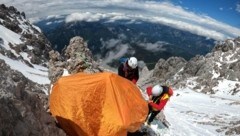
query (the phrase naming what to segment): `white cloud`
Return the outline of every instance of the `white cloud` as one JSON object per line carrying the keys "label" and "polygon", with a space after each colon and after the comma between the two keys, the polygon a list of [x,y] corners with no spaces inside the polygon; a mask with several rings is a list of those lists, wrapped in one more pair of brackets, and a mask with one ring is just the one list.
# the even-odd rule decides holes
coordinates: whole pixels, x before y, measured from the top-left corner
{"label": "white cloud", "polygon": [[100,42],[101,40],[102,47],[100,48],[105,49],[110,49],[115,47],[123,43],[120,42],[123,42],[119,39],[111,39],[107,41],[103,41],[101,38]]}
{"label": "white cloud", "polygon": [[108,62],[109,64],[112,60],[121,58],[123,56],[126,54],[131,54],[130,50],[129,52],[129,46],[130,48],[129,44],[126,44],[122,43],[122,41],[121,37],[123,37],[126,35],[120,34],[119,37],[121,39],[112,39],[105,41],[102,40],[104,39],[100,39],[102,45],[101,50],[109,50],[106,54],[102,60],[104,61],[102,63],[105,65],[107,65]]}
{"label": "white cloud", "polygon": [[78,13],[74,13],[66,17],[65,22],[70,23],[68,22],[78,21],[82,21],[93,22],[98,21],[105,16],[103,15],[105,14],[98,14],[100,13],[95,14],[89,13],[91,12],[87,12],[82,14]]}
{"label": "white cloud", "polygon": [[160,41],[158,41],[154,43],[139,43],[138,46],[142,47],[149,51],[154,52],[161,51],[165,51],[166,49],[165,50],[164,45],[167,45],[168,43]]}
{"label": "white cloud", "polygon": [[236,11],[240,13],[240,4],[239,2],[236,6]]}
{"label": "white cloud", "polygon": [[[65,21],[67,22],[76,21],[82,21],[82,20],[91,22],[93,21],[97,21],[101,19],[109,19],[109,21],[113,21],[123,19],[138,20],[138,19],[167,25],[179,29],[184,30],[200,35],[213,38],[219,40],[223,40],[227,38],[231,38],[236,37],[240,35],[240,29],[236,28],[224,23],[218,21],[205,15],[200,15],[189,11],[179,6],[174,5],[169,2],[161,2],[137,0],[93,0],[89,1],[85,0],[70,0],[66,1],[62,0],[50,0],[52,1],[44,0],[0,0],[4,3],[8,5],[12,5],[16,6],[20,10],[26,12],[27,17],[31,19],[32,21],[36,21],[40,18],[44,18],[48,16],[54,15],[68,15]],[[240,12],[240,6],[238,3],[236,10]]]}
{"label": "white cloud", "polygon": [[77,21],[81,21],[94,22],[98,21],[102,19],[106,19],[106,18],[110,20],[111,21],[112,19],[112,21],[125,19],[129,19],[128,17],[123,14],[119,13],[109,13],[105,14],[101,13],[96,13],[86,12],[84,13],[73,13],[67,16],[65,20],[66,23]]}
{"label": "white cloud", "polygon": [[223,8],[221,7],[220,6],[219,10],[223,11]]}
{"label": "white cloud", "polygon": [[113,50],[109,51],[103,60],[103,64],[106,64],[110,62],[115,59],[118,59],[123,56],[128,52],[129,46],[128,44],[120,44],[122,45],[118,46]]}

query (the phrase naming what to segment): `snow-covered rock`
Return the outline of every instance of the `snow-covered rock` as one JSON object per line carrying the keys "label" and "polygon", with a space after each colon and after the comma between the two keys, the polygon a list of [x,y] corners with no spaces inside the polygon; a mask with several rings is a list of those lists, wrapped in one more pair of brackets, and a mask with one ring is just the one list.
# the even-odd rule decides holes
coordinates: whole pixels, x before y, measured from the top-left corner
{"label": "snow-covered rock", "polygon": [[0,79],[0,129],[0,136],[11,135],[11,136],[26,135],[66,135],[63,131],[56,126],[54,120],[48,112],[47,114],[48,104],[48,92],[50,81],[48,78],[48,71],[47,67],[48,61],[48,53],[51,49],[50,44],[40,31],[26,20],[24,13],[21,13],[13,7],[6,7],[3,3],[0,7]]}
{"label": "snow-covered rock", "polygon": [[21,73],[16,70],[12,70],[4,61],[0,59],[0,89],[0,135],[2,136],[8,135],[15,136],[38,135],[47,135],[52,136],[56,135],[57,136],[61,135],[63,136],[66,134],[62,130],[56,127],[54,120],[49,113],[46,112],[47,108],[47,101],[48,97],[42,90],[43,88],[48,89],[48,86],[40,85],[35,83],[28,79]]}
{"label": "snow-covered rock", "polygon": [[4,4],[0,4],[0,39],[0,46],[1,44],[0,53],[3,55],[8,57],[12,59],[20,60],[30,66],[33,64],[36,64],[46,66],[49,56],[48,58],[48,53],[51,49],[50,43],[45,37],[39,30],[36,26],[32,25],[29,21],[25,19],[25,15],[23,12],[21,13],[11,6],[7,8]]}
{"label": "snow-covered rock", "polygon": [[[198,55],[187,62],[183,58],[172,57],[167,60],[160,59],[153,70],[149,71],[144,71],[144,77],[140,77],[138,84],[143,90],[149,85],[154,85],[158,83],[165,85],[169,85],[173,87],[175,91],[173,98],[172,97],[163,111],[167,121],[170,125],[168,132],[164,133],[165,129],[158,129],[154,135],[175,135],[179,136],[198,135],[240,135],[240,130],[239,121],[240,121],[238,109],[240,104],[239,100],[240,98],[240,37],[233,40],[227,40],[216,45],[212,52],[209,53],[205,56]],[[159,118],[164,116],[158,115]],[[204,94],[197,92],[203,92]]]}
{"label": "snow-covered rock", "polygon": [[198,55],[190,60],[186,61],[180,58],[172,57],[167,60],[160,59],[157,64],[156,63],[152,76],[148,78],[152,80],[151,83],[156,83],[167,84],[172,86],[176,88],[183,88],[188,87],[197,91],[201,91],[201,92],[214,94],[222,90],[216,89],[223,84],[221,83],[224,82],[228,91],[225,91],[225,95],[235,95],[240,96],[240,92],[237,86],[240,84],[240,37],[232,40],[229,39],[216,45],[212,52],[209,53],[205,56],[200,56]]}

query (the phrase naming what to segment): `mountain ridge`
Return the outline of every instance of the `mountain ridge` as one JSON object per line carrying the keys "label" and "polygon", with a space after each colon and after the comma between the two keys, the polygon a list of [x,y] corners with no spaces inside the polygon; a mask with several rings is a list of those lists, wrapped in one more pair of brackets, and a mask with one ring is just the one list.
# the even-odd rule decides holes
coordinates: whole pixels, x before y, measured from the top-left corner
{"label": "mountain ridge", "polygon": [[[102,59],[104,63],[114,67],[116,64],[115,59],[119,59],[119,57],[126,56],[135,56],[141,60],[147,63],[148,66],[152,68],[155,66],[149,63],[156,63],[159,58],[167,59],[171,56],[180,56],[188,60],[198,54],[204,55],[212,49],[215,41],[202,36],[198,36],[186,31],[182,31],[177,29],[172,28],[168,26],[157,24],[136,20],[136,22],[129,22],[129,20],[121,20],[113,22],[108,22],[110,21],[104,19],[96,22],[83,22],[75,21],[77,22],[65,23],[63,19],[61,23],[54,23],[54,21],[51,17],[51,19],[41,21],[35,24],[40,27],[51,42],[55,46],[54,48],[60,52],[67,44],[69,39],[75,36],[80,36],[84,38],[88,44],[88,46],[93,53],[96,59]],[[113,60],[109,61],[110,57]],[[126,48],[121,47],[124,45]],[[57,20],[62,20],[58,18]],[[149,62],[150,59],[152,62]]]}
{"label": "mountain ridge", "polygon": [[[180,57],[171,57],[167,60],[161,59],[156,63],[155,67],[148,76],[150,77],[144,79],[152,79],[152,81],[149,80],[143,81],[142,85],[145,84],[149,84],[146,82],[156,82],[164,84],[168,84],[176,87],[177,88],[183,88],[188,87],[194,90],[205,93],[213,94],[218,93],[218,89],[220,85],[226,83],[229,88],[225,90],[227,94],[233,95],[237,94],[240,95],[240,91],[239,87],[240,83],[240,73],[239,69],[240,69],[239,65],[240,55],[240,37],[234,39],[227,39],[226,41],[216,44],[212,51],[204,56],[202,55],[198,55],[188,61]],[[145,71],[148,71],[147,68],[145,68]]]}
{"label": "mountain ridge", "polygon": [[[52,50],[50,42],[43,35],[38,28],[29,23],[25,18],[23,13],[18,12],[14,7],[7,7],[0,4],[0,10],[7,14],[0,14],[0,62],[1,70],[0,80],[1,78],[0,93],[1,108],[0,115],[0,134],[5,135],[67,135],[55,125],[55,121],[48,112],[48,96],[50,93],[50,83],[53,83],[65,73],[73,74],[79,72],[95,73],[109,70],[100,66],[101,62],[95,60],[91,51],[88,47],[87,41],[80,37],[74,37],[69,43],[62,53]],[[220,95],[228,95],[232,98],[239,99],[240,77],[240,38],[229,39],[224,42],[219,43],[214,47],[212,51],[205,55],[197,55],[189,60],[179,57],[171,57],[167,59],[158,58],[158,62],[154,65],[154,69],[149,71],[147,67],[141,68],[140,79],[137,85],[144,89],[147,85],[162,84],[171,85],[174,89],[182,91],[180,97],[177,91],[172,99],[179,99],[185,92],[183,88],[189,88],[198,92],[205,93],[210,97],[217,97]],[[239,134],[238,118],[222,114],[218,119],[225,115],[225,119],[231,118],[223,123],[230,122],[229,125],[237,125],[229,128],[225,124],[221,129],[217,130],[218,134],[227,130],[226,135]],[[192,114],[196,114],[202,117],[207,117],[199,113],[195,113],[187,110],[186,115]],[[237,107],[238,103],[232,100],[230,104]],[[221,119],[215,121],[215,116],[213,116],[214,121],[221,125]],[[209,123],[199,121],[199,123],[210,125]],[[177,109],[174,104],[172,110]],[[223,89],[222,85],[228,87]],[[111,42],[120,42],[114,40]],[[106,47],[110,50],[112,47]],[[226,101],[222,97],[218,97]],[[209,101],[213,99],[208,98]]]}

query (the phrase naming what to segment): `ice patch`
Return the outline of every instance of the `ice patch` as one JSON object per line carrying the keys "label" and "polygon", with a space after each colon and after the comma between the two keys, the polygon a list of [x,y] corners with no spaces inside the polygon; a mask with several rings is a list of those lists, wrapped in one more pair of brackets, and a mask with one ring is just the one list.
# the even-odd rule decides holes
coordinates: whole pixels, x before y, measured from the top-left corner
{"label": "ice patch", "polygon": [[45,67],[37,65],[32,65],[35,67],[33,68],[28,66],[22,62],[21,61],[13,60],[0,54],[0,59],[4,60],[6,64],[8,64],[11,68],[12,69],[20,72],[27,78],[31,80],[36,83],[41,84],[50,84],[50,80],[48,78],[48,69]]}

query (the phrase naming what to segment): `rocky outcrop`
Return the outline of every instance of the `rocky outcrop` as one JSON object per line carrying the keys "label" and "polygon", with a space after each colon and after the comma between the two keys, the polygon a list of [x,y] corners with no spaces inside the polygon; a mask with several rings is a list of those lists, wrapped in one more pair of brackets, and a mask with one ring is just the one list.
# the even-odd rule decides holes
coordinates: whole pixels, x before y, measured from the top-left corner
{"label": "rocky outcrop", "polygon": [[179,71],[186,65],[186,60],[180,57],[170,57],[168,60],[160,59],[156,65],[155,66],[155,67],[153,71],[153,76],[158,78],[163,80],[162,81],[162,82],[167,81],[164,79],[169,79],[173,76]]}
{"label": "rocky outcrop", "polygon": [[[51,44],[41,32],[39,28],[33,25],[27,20],[25,18],[25,13],[23,12],[21,13],[15,8],[13,6],[7,7],[3,4],[1,4],[0,7],[0,25],[1,25],[15,33],[20,35],[20,40],[21,38],[22,43],[17,44],[13,43],[10,42],[9,45],[11,49],[11,50],[3,48],[0,48],[0,53],[10,58],[25,61],[27,65],[32,64],[36,64],[46,66],[49,58],[48,53],[51,49]],[[29,60],[25,58],[24,59],[23,53],[27,53]]]}
{"label": "rocky outcrop", "polygon": [[98,63],[97,62],[93,60],[93,57],[91,52],[88,48],[87,45],[81,37],[78,36],[71,39],[69,44],[61,56],[59,52],[53,50],[49,52],[50,59],[49,64],[49,78],[53,84],[59,77],[61,77],[64,71],[65,70],[66,70],[71,74],[81,72],[94,73],[103,71],[103,68],[99,67]]}
{"label": "rocky outcrop", "polygon": [[[190,60],[186,62],[183,58],[172,57],[167,60],[160,59],[156,65],[151,76],[146,79],[150,82],[147,83],[158,83],[170,85],[177,88],[185,87],[189,87],[197,91],[201,91],[205,93],[215,93],[219,90],[216,87],[225,80],[233,81],[232,86],[234,87],[228,87],[231,88],[228,93],[233,95],[238,93],[240,90],[237,86],[238,86],[240,79],[240,37],[230,41],[230,39],[216,45],[212,52],[208,53],[206,56],[202,56],[198,55]],[[147,80],[146,82],[140,85],[146,84]],[[236,84],[233,83],[236,82]]]}
{"label": "rocky outcrop", "polygon": [[61,129],[57,128],[53,119],[50,114],[46,113],[47,103],[47,96],[42,92],[42,88],[47,88],[34,83],[26,78],[20,73],[16,71],[10,69],[10,67],[6,65],[4,61],[0,59],[0,83],[1,81],[0,88],[0,136],[6,136],[10,135],[15,136],[23,135],[21,136],[32,135],[45,135],[47,136],[60,135],[64,136],[65,134]]}
{"label": "rocky outcrop", "polygon": [[224,42],[221,42],[217,44],[216,45],[213,49],[213,52],[218,51],[227,52],[227,51],[236,49],[236,47],[240,44],[239,41],[239,36],[238,38],[231,40],[232,39],[228,39]]}
{"label": "rocky outcrop", "polygon": [[[35,69],[37,73],[31,73],[31,71],[24,71],[33,75],[37,75],[39,71],[43,71],[42,69],[38,69],[39,65],[46,66],[48,63],[48,53],[51,49],[49,42],[39,30],[25,19],[25,14],[18,11],[13,7],[6,7],[3,3],[0,7],[0,27],[1,31],[0,36],[0,97],[0,136],[24,136],[31,135],[62,136],[67,135],[62,130],[57,127],[54,120],[47,111],[48,105],[48,96],[44,92],[44,90],[48,90],[49,85],[38,84],[33,81],[25,77],[20,69]],[[15,62],[21,64],[22,67],[10,65],[11,67],[7,65]],[[12,70],[13,66],[16,70]],[[39,74],[40,77],[44,75]]]}
{"label": "rocky outcrop", "polygon": [[[144,91],[147,86],[158,84],[171,86],[176,89],[185,88],[187,87],[193,90],[209,94],[213,94],[218,92],[219,90],[217,87],[222,84],[224,84],[228,90],[226,89],[224,93],[227,93],[231,95],[236,95],[240,96],[240,66],[240,38],[237,38],[233,40],[227,40],[224,42],[217,44],[213,50],[213,51],[204,56],[197,55],[197,56],[187,61],[182,58],[172,57],[166,60],[160,59],[153,70],[149,71],[144,68],[141,72],[140,78],[138,84]],[[231,122],[230,125],[226,122],[227,125],[216,131],[219,132],[225,132],[225,135],[232,135],[239,134],[239,121]],[[163,114],[158,114],[156,118],[163,119],[160,121],[168,125],[168,123]],[[143,128],[140,130],[148,134],[152,134],[152,132]]]}
{"label": "rocky outcrop", "polygon": [[176,78],[178,78],[178,74],[182,71],[185,66],[187,62],[186,60],[180,57],[170,57],[170,58],[166,60],[162,59],[159,59],[158,63],[156,63],[155,67],[153,70],[149,71],[143,69],[140,73],[144,73],[144,78],[141,74],[140,77],[140,78],[138,82],[138,85],[143,89],[150,85],[151,86],[155,84],[161,83],[163,85],[167,85],[167,86],[176,84]]}

